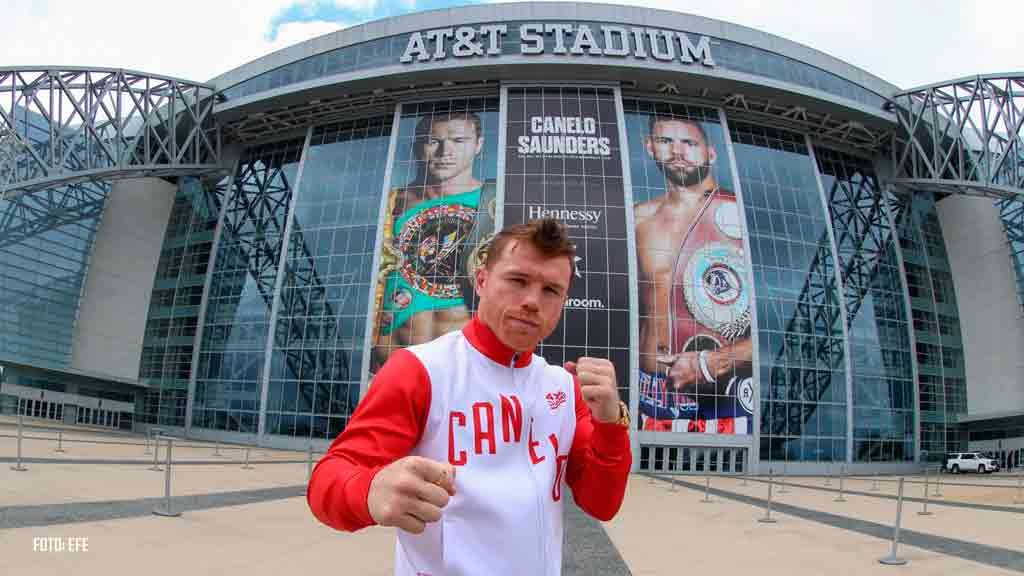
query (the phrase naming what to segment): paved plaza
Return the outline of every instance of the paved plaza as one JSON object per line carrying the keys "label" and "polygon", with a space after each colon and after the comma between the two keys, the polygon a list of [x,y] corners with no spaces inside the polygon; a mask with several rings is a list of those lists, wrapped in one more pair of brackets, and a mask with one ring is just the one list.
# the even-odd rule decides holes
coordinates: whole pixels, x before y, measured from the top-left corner
{"label": "paved plaza", "polygon": [[[0,418],[0,554],[6,574],[72,574],[88,576],[128,573],[210,575],[245,573],[250,576],[329,571],[341,575],[390,575],[394,538],[392,529],[372,528],[353,534],[338,533],[318,523],[307,510],[304,495],[307,467],[305,452],[250,449],[250,469],[244,469],[244,449],[213,444],[188,440],[173,450],[172,509],[183,512],[178,518],[152,515],[153,508],[163,502],[165,472],[154,470],[142,436],[65,426],[62,438],[63,453],[55,453],[57,432],[52,423],[27,419],[23,448],[25,471],[12,471],[16,449],[14,420]],[[762,522],[769,485],[765,478],[712,478],[708,487],[703,476],[632,476],[623,509],[613,521],[601,525],[568,506],[564,574],[667,576],[686,573],[849,575],[872,574],[1010,574],[1024,572],[1024,504],[1018,503],[1017,476],[942,475],[942,486],[929,485],[929,515],[923,516],[924,477],[906,477],[899,556],[909,561],[906,566],[883,566],[876,560],[888,554],[897,505],[895,477],[849,478],[844,483],[843,502],[837,502],[839,481],[805,477],[788,478],[784,487],[773,483],[773,524]],[[65,551],[40,551],[59,542]]]}

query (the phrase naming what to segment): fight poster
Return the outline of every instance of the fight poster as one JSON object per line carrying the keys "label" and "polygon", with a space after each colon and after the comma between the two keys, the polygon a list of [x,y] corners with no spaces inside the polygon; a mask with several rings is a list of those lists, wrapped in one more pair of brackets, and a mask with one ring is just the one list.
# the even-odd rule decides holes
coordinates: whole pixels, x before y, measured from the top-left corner
{"label": "fight poster", "polygon": [[688,105],[626,100],[624,104],[629,147],[636,247],[639,314],[639,426],[641,430],[720,434],[752,434],[755,397],[752,376],[751,313],[752,301],[738,204],[734,193],[723,129],[716,109]]}
{"label": "fight poster", "polygon": [[371,370],[374,374],[394,350],[429,341],[463,326],[471,317],[476,305],[472,279],[484,245],[494,233],[496,199],[498,98],[465,98],[402,105],[389,190],[386,199],[380,266],[377,272]]}
{"label": "fight poster", "polygon": [[608,358],[615,365],[621,398],[628,403],[629,361],[629,285],[622,160],[614,91],[604,88],[556,87],[508,88],[506,129],[504,225],[547,217],[558,219],[566,226],[577,250],[576,271],[559,325],[537,350],[551,363],[559,365],[586,356]]}

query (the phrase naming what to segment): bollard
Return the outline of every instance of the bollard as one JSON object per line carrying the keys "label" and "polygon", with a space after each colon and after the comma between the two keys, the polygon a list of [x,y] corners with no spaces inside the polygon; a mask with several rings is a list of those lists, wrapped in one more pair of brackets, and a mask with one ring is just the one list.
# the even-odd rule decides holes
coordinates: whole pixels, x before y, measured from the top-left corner
{"label": "bollard", "polygon": [[65,451],[62,447],[62,430],[58,430],[58,442],[57,447],[54,452],[60,453],[64,453]]}
{"label": "bollard", "polygon": [[941,485],[942,481],[940,471],[941,473],[941,468],[936,468],[936,481],[935,488],[932,494],[933,497],[942,497],[941,489]]}
{"label": "bollard", "polygon": [[213,456],[217,457],[221,457],[222,455],[220,452],[220,442],[218,437],[216,440],[215,438],[215,450],[213,454]]}
{"label": "bollard", "polygon": [[870,489],[872,491],[877,491],[879,490],[878,479],[879,473],[875,471],[872,485]]}
{"label": "bollard", "polygon": [[[164,503],[156,506],[152,512],[156,515],[170,517],[176,517],[181,515],[181,511],[175,511],[172,506],[171,501],[171,478],[172,456],[172,448],[173,438],[167,437],[165,469],[165,488]],[[159,436],[156,439],[158,449]]]}
{"label": "bollard", "polygon": [[241,469],[245,469],[249,470],[254,468],[249,464],[250,451],[250,447],[246,447],[244,455],[244,463]]}
{"label": "bollard", "polygon": [[924,494],[924,499],[923,503],[922,510],[918,512],[918,515],[923,516],[928,516],[933,514],[928,510],[929,496],[929,478],[927,474],[925,475]]}
{"label": "bollard", "polygon": [[653,473],[648,476],[649,483],[648,481],[648,483],[653,486],[654,484],[654,477]]}
{"label": "bollard", "polygon": [[10,468],[15,471],[25,471],[28,469],[22,465],[22,449],[23,427],[23,416],[19,411],[17,425],[17,455],[16,464]]}
{"label": "bollard", "polygon": [[833,467],[828,465],[827,470],[827,471],[825,475],[825,481],[824,485],[827,486],[831,486],[831,478]]}
{"label": "bollard", "polygon": [[786,464],[784,461],[781,477],[780,483],[780,487],[778,491],[779,494],[785,494],[789,492],[786,486],[787,468]]}
{"label": "bollard", "polygon": [[840,474],[839,479],[839,492],[838,496],[834,500],[834,502],[844,502],[848,501],[844,498],[844,482],[845,476],[842,474]]}
{"label": "bollard", "polygon": [[150,441],[151,433],[152,433],[151,429],[146,431],[145,444],[145,449],[144,454],[149,455],[147,454],[151,454]]}
{"label": "bollard", "polygon": [[771,517],[772,505],[772,493],[773,481],[772,470],[770,467],[768,477],[768,496],[766,506],[765,515],[757,520],[762,523],[776,523],[775,519]]}
{"label": "bollard", "polygon": [[1024,504],[1024,482],[1024,477],[1019,472],[1017,483],[1017,495],[1014,501],[1014,504]]}
{"label": "bollard", "polygon": [[705,490],[704,497],[700,502],[707,503],[712,502],[709,495],[710,485],[710,476],[706,474],[705,479],[706,479],[705,486]]}
{"label": "bollard", "polygon": [[674,475],[670,477],[671,486],[670,490],[673,492],[678,492],[678,486],[676,480],[676,475],[675,477]]}
{"label": "bollard", "polygon": [[748,474],[744,473],[741,478],[742,480],[740,485],[745,487],[749,485],[747,480]]}
{"label": "bollard", "polygon": [[159,448],[159,440],[156,438],[154,438],[154,448],[152,452],[153,454],[153,463],[149,470],[156,471],[162,471],[162,467],[161,469],[158,462]]}
{"label": "bollard", "polygon": [[306,481],[307,483],[311,480],[312,464],[312,445],[310,444],[307,449],[307,462]]}
{"label": "bollard", "polygon": [[879,562],[886,565],[903,565],[908,564],[906,560],[897,556],[897,552],[899,541],[903,496],[904,478],[900,476],[898,485],[897,508],[896,519],[893,532],[892,547],[889,555],[880,559]]}

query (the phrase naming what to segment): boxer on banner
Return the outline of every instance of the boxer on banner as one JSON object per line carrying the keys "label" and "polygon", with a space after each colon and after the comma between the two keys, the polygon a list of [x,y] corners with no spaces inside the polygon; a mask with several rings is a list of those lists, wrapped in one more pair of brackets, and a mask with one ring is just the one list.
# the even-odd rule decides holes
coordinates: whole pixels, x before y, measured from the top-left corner
{"label": "boxer on banner", "polygon": [[395,349],[430,341],[443,334],[460,328],[470,319],[473,308],[471,279],[487,237],[493,232],[496,188],[494,181],[482,181],[473,174],[474,162],[484,148],[480,117],[474,113],[454,112],[449,114],[423,116],[416,125],[413,154],[417,164],[417,175],[408,185],[390,190],[375,305],[377,311],[371,371],[375,372]]}
{"label": "boxer on banner", "polygon": [[635,206],[636,241],[640,291],[640,411],[643,430],[736,434],[751,434],[753,407],[750,280],[746,269],[739,209],[733,192],[719,187],[712,170],[719,157],[701,124],[693,120],[651,115],[644,147],[665,177],[666,194]]}

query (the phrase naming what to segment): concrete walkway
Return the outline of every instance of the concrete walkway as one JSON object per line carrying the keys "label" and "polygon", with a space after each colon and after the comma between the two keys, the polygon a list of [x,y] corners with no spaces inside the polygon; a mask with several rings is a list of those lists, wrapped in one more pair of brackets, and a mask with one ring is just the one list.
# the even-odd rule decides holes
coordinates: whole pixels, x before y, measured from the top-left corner
{"label": "concrete walkway", "polygon": [[[175,457],[193,462],[172,467],[173,504],[184,513],[175,519],[150,514],[163,495],[165,473],[147,470],[152,458],[134,437],[68,429],[64,438],[112,441],[65,444],[66,453],[55,453],[53,437],[23,441],[28,472],[9,470],[16,444],[7,427],[0,430],[0,558],[5,573],[103,575],[131,570],[149,574],[222,576],[242,572],[251,576],[330,571],[335,574],[390,575],[395,531],[376,527],[353,534],[338,533],[318,523],[309,512],[304,499],[306,467],[304,452],[253,451],[253,470],[242,469],[237,452],[230,458],[212,456],[212,444],[174,450]],[[846,502],[835,502],[837,482],[826,488],[823,478],[790,478],[787,494],[774,493],[776,524],[760,524],[768,483],[713,477],[710,503],[704,503],[704,477],[680,477],[674,486],[664,479],[633,475],[622,510],[612,522],[601,524],[568,505],[563,573],[567,575],[676,575],[690,572],[763,575],[1018,574],[1024,571],[1024,504],[1015,504],[1014,477],[944,477],[943,497],[930,501],[931,516],[917,515],[924,485],[907,483],[903,514],[904,544],[899,551],[910,563],[902,567],[881,566],[876,560],[887,554],[895,508],[895,483],[883,477],[874,491],[871,478],[846,481]],[[41,538],[69,543],[68,538],[87,538],[88,551],[40,552]],[[950,481],[980,486],[951,486]]]}

